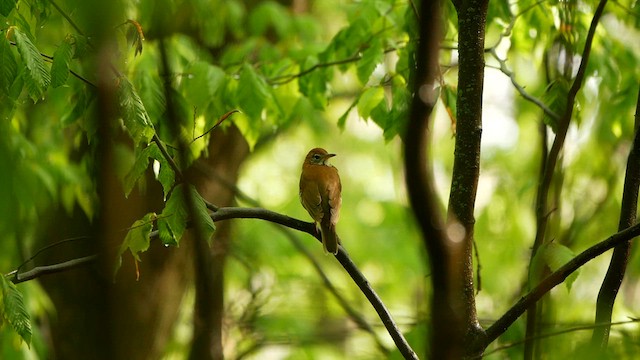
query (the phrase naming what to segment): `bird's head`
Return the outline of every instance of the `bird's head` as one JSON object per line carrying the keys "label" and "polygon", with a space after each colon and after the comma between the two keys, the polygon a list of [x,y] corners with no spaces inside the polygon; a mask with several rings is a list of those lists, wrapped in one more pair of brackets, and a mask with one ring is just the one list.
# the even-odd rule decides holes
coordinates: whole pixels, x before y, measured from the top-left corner
{"label": "bird's head", "polygon": [[336,154],[328,153],[325,149],[319,148],[315,148],[310,150],[305,159],[305,163],[309,164],[318,165],[329,165],[328,160],[332,157],[336,156]]}

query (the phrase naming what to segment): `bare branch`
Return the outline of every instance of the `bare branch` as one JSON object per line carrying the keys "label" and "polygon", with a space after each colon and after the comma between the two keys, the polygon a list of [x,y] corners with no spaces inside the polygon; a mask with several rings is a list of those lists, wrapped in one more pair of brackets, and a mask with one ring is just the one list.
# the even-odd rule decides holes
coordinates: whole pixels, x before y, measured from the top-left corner
{"label": "bare branch", "polygon": [[491,48],[489,52],[499,64],[498,68],[502,73],[510,78],[511,82],[520,95],[526,100],[533,103],[537,106],[547,115],[556,121],[560,121],[560,115],[559,115],[545,105],[542,101],[531,95],[518,83],[515,77],[515,73],[508,68],[506,64],[506,60],[501,59],[496,52],[495,48]]}
{"label": "bare branch", "polygon": [[70,260],[58,264],[34,267],[33,269],[21,273],[17,270],[13,271],[6,275],[7,277],[12,276],[11,281],[15,284],[35,279],[45,275],[58,273],[67,271],[93,262],[97,259],[97,255],[92,255]]}

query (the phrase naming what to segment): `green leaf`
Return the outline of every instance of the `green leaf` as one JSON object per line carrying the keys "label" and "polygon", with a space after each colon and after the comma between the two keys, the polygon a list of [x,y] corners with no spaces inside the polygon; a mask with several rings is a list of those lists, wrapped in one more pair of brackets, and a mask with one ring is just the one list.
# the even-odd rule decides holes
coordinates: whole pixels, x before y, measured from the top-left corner
{"label": "green leaf", "polygon": [[[317,68],[310,72],[300,77],[298,83],[300,92],[307,97],[313,106],[318,109],[324,109],[327,105],[328,91],[327,84],[329,77],[329,70],[326,68]],[[303,64],[302,70],[305,71],[312,69],[319,64],[319,60],[314,57],[309,57]]]}
{"label": "green leaf", "polygon": [[158,174],[158,179],[163,187],[165,197],[174,185],[175,175],[173,170],[155,142],[153,142],[141,151],[129,173],[125,176],[123,184],[126,198],[130,193],[138,180],[146,170],[148,168],[150,159],[156,160],[160,162],[160,168]]}
{"label": "green leaf", "polygon": [[[163,88],[160,78],[157,73],[146,71],[140,71],[140,74],[136,78],[140,97],[147,110],[148,115],[152,119],[160,119],[166,110],[166,106]],[[146,61],[144,64],[151,67],[154,63],[151,61]],[[141,63],[140,69],[144,68]]]}
{"label": "green leaf", "polygon": [[16,6],[16,0],[0,0],[0,14],[4,16],[4,17],[8,17],[11,12]]}
{"label": "green leaf", "polygon": [[127,78],[121,76],[119,90],[119,102],[121,113],[125,127],[132,138],[136,143],[148,143],[155,133],[153,126],[142,101],[133,86]]}
{"label": "green leaf", "polygon": [[8,93],[11,86],[14,82],[17,76],[18,72],[17,63],[9,42],[3,35],[0,40],[0,90],[4,92]]}
{"label": "green leaf", "polygon": [[359,115],[364,119],[368,119],[370,116],[372,110],[384,101],[384,89],[379,86],[367,88],[362,94],[359,99],[357,107]]}
{"label": "green leaf", "polygon": [[69,76],[69,64],[71,59],[73,55],[73,49],[72,42],[75,41],[72,36],[67,36],[64,42],[58,47],[54,53],[54,57],[53,62],[51,68],[51,83],[52,87],[58,87],[65,84]]}
{"label": "green leaf", "polygon": [[145,215],[142,219],[136,220],[130,228],[119,250],[118,257],[114,271],[114,277],[121,265],[122,259],[122,255],[125,251],[129,250],[136,262],[141,262],[140,253],[145,252],[148,250],[150,243],[150,234],[153,228],[153,222],[157,219],[157,215],[153,212]]}
{"label": "green leaf", "polygon": [[209,214],[209,210],[207,209],[205,201],[202,197],[193,186],[190,186],[190,190],[192,194],[194,202],[195,209],[195,225],[199,227],[200,233],[209,243],[211,246],[211,237],[215,231],[216,228],[214,223]]}
{"label": "green leaf", "polygon": [[25,85],[26,69],[27,68],[23,66],[19,72],[13,83],[9,89],[9,97],[14,100],[17,100],[20,96]]}
{"label": "green leaf", "polygon": [[3,320],[9,323],[16,333],[18,333],[27,344],[30,345],[32,333],[29,314],[26,309],[22,295],[14,284],[6,279],[4,276],[0,276],[2,285],[2,304],[0,304],[0,311]]}
{"label": "green leaf", "polygon": [[220,68],[203,61],[198,61],[189,66],[185,71],[189,74],[184,80],[183,83],[186,98],[199,109],[204,110],[208,104],[212,101],[223,84],[227,74]]}
{"label": "green leaf", "polygon": [[362,84],[367,84],[368,80],[378,64],[382,63],[384,55],[384,50],[382,45],[382,41],[376,37],[362,53],[362,57],[357,64],[357,74],[359,79]]}
{"label": "green leaf", "polygon": [[457,88],[448,84],[444,84],[441,88],[440,97],[450,119],[451,123],[451,127],[455,135],[455,130],[457,122],[456,113],[457,115]]}
{"label": "green leaf", "polygon": [[163,244],[168,245],[173,245],[177,246],[186,228],[188,217],[188,211],[184,196],[183,186],[182,184],[175,187],[166,203],[164,208],[158,219],[158,224],[159,236]]}
{"label": "green leaf", "polygon": [[277,2],[271,1],[264,1],[259,3],[251,13],[249,16],[249,29],[252,34],[259,35],[268,36],[267,31],[273,28],[278,36],[283,37],[287,36],[290,32],[291,24],[291,15],[287,8]]}
{"label": "green leaf", "polygon": [[50,75],[40,54],[40,52],[31,41],[28,36],[17,28],[12,28],[14,33],[17,48],[20,55],[28,70],[27,72],[26,83],[30,96],[34,102],[41,98],[51,81]]}
{"label": "green leaf", "polygon": [[267,100],[270,96],[269,88],[263,78],[259,76],[251,65],[245,63],[242,68],[242,72],[239,80],[237,92],[237,99],[242,110],[254,121],[261,118],[261,114],[266,104]]}
{"label": "green leaf", "polygon": [[[575,256],[574,252],[566,246],[553,242],[547,244],[544,251],[545,257],[545,261],[551,270],[552,271],[556,271],[574,258]],[[579,271],[571,273],[564,282],[570,292],[572,285],[577,278]]]}
{"label": "green leaf", "polygon": [[95,93],[82,90],[75,93],[71,96],[70,101],[73,106],[69,107],[67,112],[63,115],[60,121],[63,126],[68,126],[75,123],[80,119],[87,113],[91,113],[91,106],[94,101],[95,103]]}
{"label": "green leaf", "polygon": [[338,120],[337,124],[340,129],[344,129],[346,122],[347,119],[352,110],[356,107],[360,99],[361,93],[352,103],[348,109],[343,113]]}
{"label": "green leaf", "polygon": [[[548,106],[548,108],[560,116],[565,112],[567,104],[567,95],[571,85],[569,81],[561,77],[556,80],[551,82],[547,87],[544,95],[542,99],[544,103]],[[554,133],[557,131],[557,120],[548,116],[547,114],[544,114],[543,120],[545,124],[551,127]]]}
{"label": "green leaf", "polygon": [[[575,253],[566,246],[552,242],[541,245],[533,258],[529,276],[530,287],[537,285],[541,280],[546,268],[550,269],[552,272],[557,270],[575,257]],[[577,278],[579,271],[574,271],[564,282],[570,292],[571,287]]]}
{"label": "green leaf", "polygon": [[[351,58],[358,54],[361,48],[371,40],[370,27],[369,19],[359,16],[352,22],[350,22],[349,26],[339,31],[333,39],[330,46],[325,51],[325,55],[329,58],[336,60],[343,60]],[[346,62],[338,67],[344,73],[352,63]]]}
{"label": "green leaf", "polygon": [[[175,187],[163,210],[158,219],[158,228],[161,241],[166,245],[179,245],[179,242],[183,235],[186,228],[189,213],[185,196],[184,184]],[[187,190],[192,198],[194,206],[195,224],[200,227],[201,234],[209,240],[215,230],[215,226],[209,215],[203,199],[192,185],[189,185]]]}

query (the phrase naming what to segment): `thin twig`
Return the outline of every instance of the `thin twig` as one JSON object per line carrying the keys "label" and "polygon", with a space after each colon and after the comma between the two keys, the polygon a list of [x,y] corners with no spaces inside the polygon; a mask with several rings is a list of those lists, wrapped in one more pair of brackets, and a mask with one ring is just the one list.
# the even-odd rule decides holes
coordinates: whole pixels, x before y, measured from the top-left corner
{"label": "thin twig", "polygon": [[526,100],[534,104],[544,111],[544,113],[556,121],[560,121],[560,115],[557,114],[552,110],[545,105],[542,101],[531,95],[518,83],[515,77],[515,73],[508,68],[506,64],[506,60],[501,59],[497,54],[495,48],[491,48],[488,52],[490,53],[499,64],[498,70],[500,70],[504,75],[508,76],[511,82],[521,96]]}
{"label": "thin twig", "polygon": [[34,267],[33,269],[23,272],[19,272],[15,270],[4,276],[12,276],[11,281],[15,284],[21,283],[41,277],[45,275],[63,272],[82,266],[86,265],[93,262],[97,259],[98,255],[91,255],[70,260],[57,264]]}
{"label": "thin twig", "polygon": [[[340,65],[356,62],[362,59],[361,53],[356,55],[343,59],[321,63],[316,64],[297,73],[292,74],[282,75],[276,76],[267,80],[267,82],[273,85],[279,85],[287,83],[293,80],[304,76],[318,69],[323,68]],[[401,48],[397,47],[385,49],[383,52],[385,54],[397,51]]]}
{"label": "thin twig", "polygon": [[65,13],[57,4],[54,0],[49,0],[49,1],[53,6],[67,21],[74,29],[78,34],[83,35],[85,34],[82,31],[75,23],[70,17],[70,16]]}
{"label": "thin twig", "polygon": [[[192,143],[206,135],[216,128],[223,122],[233,114],[236,113],[240,112],[239,110],[235,109],[228,112],[221,116],[218,120],[212,127],[202,134],[194,138],[191,142]],[[194,125],[194,130],[195,128],[195,123]]]}

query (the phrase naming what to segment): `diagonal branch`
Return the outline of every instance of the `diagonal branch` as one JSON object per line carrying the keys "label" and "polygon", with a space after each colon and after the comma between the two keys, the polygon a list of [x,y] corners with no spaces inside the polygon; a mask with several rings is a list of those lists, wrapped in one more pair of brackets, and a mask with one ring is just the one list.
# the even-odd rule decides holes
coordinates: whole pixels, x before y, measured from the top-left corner
{"label": "diagonal branch", "polygon": [[600,255],[616,246],[631,240],[640,235],[640,224],[637,224],[615,234],[585,250],[559,269],[551,274],[543,280],[534,288],[524,296],[499,319],[486,330],[487,337],[486,342],[487,346],[503,333],[531,306],[552,289],[563,282],[570,275],[582,266]]}
{"label": "diagonal branch", "polygon": [[500,58],[496,52],[495,48],[491,48],[489,52],[499,64],[498,70],[500,70],[504,75],[508,76],[512,84],[521,96],[526,100],[534,104],[540,108],[543,112],[551,118],[556,121],[560,121],[560,116],[552,110],[547,106],[540,100],[527,92],[526,91],[523,86],[518,83],[515,76],[515,73],[508,68],[506,64],[506,60]]}

